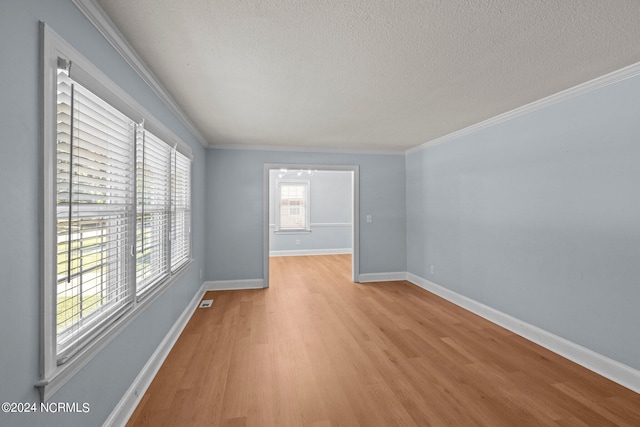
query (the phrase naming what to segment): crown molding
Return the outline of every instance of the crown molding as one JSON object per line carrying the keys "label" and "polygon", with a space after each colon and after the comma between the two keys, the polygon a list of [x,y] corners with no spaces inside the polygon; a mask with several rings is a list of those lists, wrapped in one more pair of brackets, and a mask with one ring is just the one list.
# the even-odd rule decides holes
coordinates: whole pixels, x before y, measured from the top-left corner
{"label": "crown molding", "polygon": [[638,75],[640,74],[640,62],[639,62],[623,68],[562,91],[488,119],[473,125],[432,140],[405,151],[406,156],[407,155],[422,151],[433,146],[452,141],[461,137],[515,118],[573,98]]}
{"label": "crown molding", "polygon": [[147,66],[100,6],[93,0],[71,0],[78,8],[137,73],[162,101],[179,119],[204,147],[209,148],[262,151],[282,151],[354,154],[403,155],[412,154],[443,143],[452,141],[461,137],[552,105],[607,86],[640,74],[640,63],[636,63],[610,73],[549,96],[432,140],[407,150],[379,149],[350,149],[314,147],[271,146],[235,144],[221,145],[209,144],[206,140]]}
{"label": "crown molding", "polygon": [[393,155],[402,156],[406,154],[404,150],[367,149],[349,148],[323,147],[311,146],[310,147],[296,146],[268,145],[231,144],[213,144],[208,147],[214,149],[236,150],[259,151],[275,151],[296,152],[315,153],[338,154],[380,155]]}
{"label": "crown molding", "polygon": [[88,19],[143,80],[170,110],[195,137],[204,147],[208,147],[208,143],[196,127],[178,105],[172,97],[151,71],[104,11],[94,0],[72,0],[73,3]]}

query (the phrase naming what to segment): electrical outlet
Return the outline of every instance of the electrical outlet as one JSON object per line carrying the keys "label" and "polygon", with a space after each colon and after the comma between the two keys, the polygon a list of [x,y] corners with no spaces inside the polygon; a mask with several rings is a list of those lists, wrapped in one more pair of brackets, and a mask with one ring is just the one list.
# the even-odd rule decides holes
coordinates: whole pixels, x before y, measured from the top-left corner
{"label": "electrical outlet", "polygon": [[434,274],[434,266],[432,265],[430,265],[430,273],[433,274]]}
{"label": "electrical outlet", "polygon": [[368,223],[372,223],[372,215],[366,215],[366,222]]}
{"label": "electrical outlet", "polygon": [[296,241],[296,245],[300,245],[300,241],[298,238]]}

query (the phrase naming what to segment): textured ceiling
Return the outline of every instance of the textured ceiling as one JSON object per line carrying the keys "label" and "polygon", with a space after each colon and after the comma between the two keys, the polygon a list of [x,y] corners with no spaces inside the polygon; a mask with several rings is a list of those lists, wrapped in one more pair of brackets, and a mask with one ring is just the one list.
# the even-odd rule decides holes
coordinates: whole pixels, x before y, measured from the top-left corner
{"label": "textured ceiling", "polygon": [[211,145],[261,145],[380,150],[405,150],[618,69],[640,61],[640,1],[636,0],[448,0],[97,0],[101,6]]}

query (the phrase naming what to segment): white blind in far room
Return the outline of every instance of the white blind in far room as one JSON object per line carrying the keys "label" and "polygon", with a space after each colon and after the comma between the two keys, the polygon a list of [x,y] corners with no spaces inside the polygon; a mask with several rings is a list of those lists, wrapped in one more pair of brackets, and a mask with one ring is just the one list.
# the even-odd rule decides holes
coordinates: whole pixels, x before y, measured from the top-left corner
{"label": "white blind in far room", "polygon": [[306,216],[307,185],[295,183],[282,183],[280,186],[280,229],[303,229],[307,228],[306,220]]}

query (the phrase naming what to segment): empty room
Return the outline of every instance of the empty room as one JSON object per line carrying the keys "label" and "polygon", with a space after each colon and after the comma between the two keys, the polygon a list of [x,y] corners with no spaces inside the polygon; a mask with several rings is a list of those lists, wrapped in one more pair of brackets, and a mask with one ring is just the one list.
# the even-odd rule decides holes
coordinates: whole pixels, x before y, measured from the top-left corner
{"label": "empty room", "polygon": [[493,426],[640,426],[640,37],[640,1],[392,0],[279,1],[275,0],[5,0],[0,2],[2,193],[0,240],[3,297],[0,301],[0,426]]}

